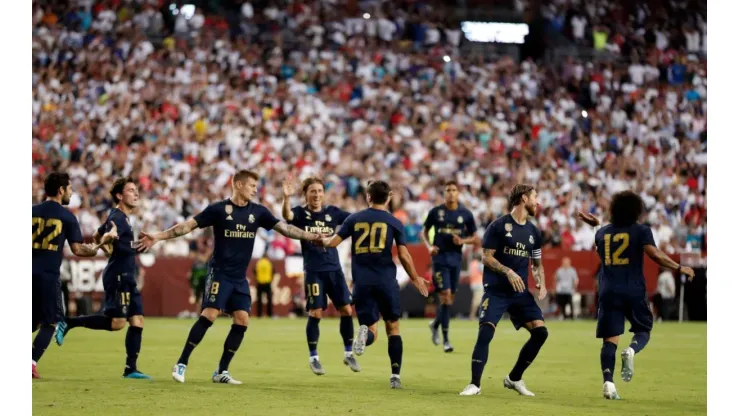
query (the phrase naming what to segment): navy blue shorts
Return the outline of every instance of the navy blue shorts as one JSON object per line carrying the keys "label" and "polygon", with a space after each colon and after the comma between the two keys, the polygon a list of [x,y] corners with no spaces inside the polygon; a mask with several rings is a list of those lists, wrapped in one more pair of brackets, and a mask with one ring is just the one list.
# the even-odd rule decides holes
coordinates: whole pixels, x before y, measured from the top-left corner
{"label": "navy blue shorts", "polygon": [[433,264],[433,281],[436,292],[440,292],[449,289],[453,295],[456,291],[458,286],[460,273],[460,266],[453,266],[445,264]]}
{"label": "navy blue shorts", "polygon": [[488,293],[484,294],[479,310],[479,322],[492,324],[496,326],[505,312],[507,311],[516,330],[518,330],[527,323],[538,320],[544,321],[544,317],[540,308],[537,304],[533,295],[527,289],[523,294],[514,296],[504,296]]}
{"label": "navy blue shorts", "polygon": [[327,297],[332,301],[335,307],[339,308],[352,303],[352,297],[345,279],[344,273],[340,269],[339,271],[319,272],[306,272],[305,277],[306,310],[320,309],[324,310],[328,307]]}
{"label": "navy blue shorts", "polygon": [[646,296],[611,296],[608,295],[599,297],[598,306],[598,312],[596,338],[606,338],[623,335],[625,327],[625,319],[629,321],[631,325],[630,332],[636,333],[643,332],[651,332],[653,325],[653,316]]}
{"label": "navy blue shorts", "polygon": [[32,277],[32,327],[34,331],[40,325],[55,325],[64,315],[64,308],[61,289],[61,283],[59,275],[45,274],[34,274]]}
{"label": "navy blue shorts", "polygon": [[379,321],[381,317],[387,322],[393,322],[399,320],[401,316],[400,293],[400,288],[394,276],[393,281],[365,285],[355,284],[353,291],[354,304],[360,325],[370,326]]}
{"label": "navy blue shorts", "polygon": [[104,306],[104,315],[112,318],[129,318],[134,316],[143,315],[143,302],[134,277],[133,273],[108,276],[104,275],[103,279],[105,295]]}
{"label": "navy blue shorts", "polygon": [[220,274],[212,270],[207,277],[204,295],[202,305],[203,308],[213,308],[218,309],[228,314],[238,311],[245,311],[250,314],[252,301],[249,284],[246,277],[238,280]]}

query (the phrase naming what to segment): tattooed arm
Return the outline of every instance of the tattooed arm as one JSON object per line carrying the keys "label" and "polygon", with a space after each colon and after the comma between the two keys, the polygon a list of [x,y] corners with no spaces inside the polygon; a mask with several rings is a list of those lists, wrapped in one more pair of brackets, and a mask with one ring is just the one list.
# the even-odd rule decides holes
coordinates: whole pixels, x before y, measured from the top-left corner
{"label": "tattooed arm", "polygon": [[307,232],[295,226],[290,225],[283,221],[280,221],[275,225],[273,229],[279,233],[289,238],[310,241],[318,241],[322,238],[320,235]]}
{"label": "tattooed arm", "polygon": [[535,281],[539,287],[545,285],[545,275],[544,266],[541,258],[532,258],[532,271]]}
{"label": "tattooed arm", "polygon": [[483,264],[491,270],[505,276],[516,292],[524,292],[526,288],[522,279],[516,272],[500,263],[499,261],[494,258],[495,249],[484,249],[483,254]]}
{"label": "tattooed arm", "polygon": [[183,236],[198,228],[198,224],[195,219],[191,218],[174,226],[167,230],[162,232],[149,234],[142,231],[140,234],[140,239],[136,242],[135,246],[138,251],[145,251],[149,249],[158,242]]}

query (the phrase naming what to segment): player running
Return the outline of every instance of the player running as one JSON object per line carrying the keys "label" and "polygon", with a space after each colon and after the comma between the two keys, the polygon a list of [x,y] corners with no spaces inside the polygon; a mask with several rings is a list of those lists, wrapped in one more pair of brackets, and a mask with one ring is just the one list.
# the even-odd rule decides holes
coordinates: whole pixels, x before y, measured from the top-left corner
{"label": "player running", "polygon": [[116,230],[114,229],[102,236],[99,243],[93,246],[84,244],[79,224],[76,218],[65,206],[69,204],[72,192],[69,175],[65,173],[52,172],[45,178],[44,188],[46,196],[45,201],[32,207],[32,332],[39,331],[33,342],[32,353],[32,378],[40,378],[36,368],[38,363],[51,341],[58,323],[64,315],[64,307],[61,292],[60,269],[63,258],[63,250],[65,239],[69,244],[72,252],[79,257],[94,257],[101,246],[111,242],[117,238]]}
{"label": "player running", "polygon": [[401,314],[400,299],[400,289],[396,277],[397,269],[392,256],[392,249],[394,240],[398,249],[399,259],[414,285],[425,298],[428,294],[425,281],[417,274],[411,257],[406,247],[403,225],[386,210],[392,196],[389,184],[382,181],[374,181],[369,184],[366,197],[369,208],[349,216],[344,222],[336,235],[322,240],[325,247],[336,248],[345,238],[352,237],[352,275],[354,283],[353,298],[360,326],[353,344],[354,353],[362,355],[366,347],[372,344],[377,338],[377,324],[381,316],[384,320],[388,337],[388,353],[391,364],[391,375],[390,384],[392,389],[401,389],[400,373],[402,361],[403,347],[399,324]]}
{"label": "player running", "polygon": [[[458,184],[454,181],[446,181],[444,191],[445,203],[431,209],[427,215],[421,235],[422,240],[428,248],[432,257],[433,267],[433,281],[435,289],[439,297],[436,316],[434,321],[430,323],[433,345],[440,345],[438,327],[442,328],[444,352],[448,353],[453,352],[454,348],[449,341],[449,328],[450,314],[459,280],[462,261],[462,244],[474,244],[478,242],[478,238],[475,234],[476,226],[472,212],[458,202],[459,196]],[[434,242],[430,244],[428,234],[431,228],[435,229]]]}
{"label": "player running", "polygon": [[510,192],[509,203],[513,208],[510,214],[500,217],[488,226],[482,241],[484,270],[484,285],[485,291],[479,311],[479,332],[472,356],[471,373],[471,383],[459,394],[464,396],[480,394],[480,386],[483,370],[488,359],[489,345],[494,335],[495,328],[504,312],[508,312],[511,320],[517,330],[524,326],[530,333],[530,338],[522,348],[517,361],[510,373],[504,378],[504,387],[512,389],[525,396],[535,396],[526,387],[522,377],[524,372],[534,360],[548,337],[548,333],[541,310],[527,287],[529,263],[531,258],[533,275],[539,290],[538,299],[542,300],[546,296],[545,275],[541,257],[541,231],[527,218],[536,214],[537,204],[537,193],[533,186],[518,183]]}
{"label": "player running", "polygon": [[[648,343],[653,324],[653,316],[649,307],[643,270],[643,260],[645,254],[661,266],[681,273],[687,276],[690,281],[694,279],[694,271],[689,267],[678,264],[657,248],[650,227],[637,223],[644,211],[644,205],[640,196],[631,191],[624,191],[614,195],[609,208],[611,222],[598,230],[595,237],[596,248],[602,264],[599,286],[598,311],[596,337],[603,340],[600,357],[603,380],[603,395],[606,399],[615,400],[620,399],[613,381],[617,347],[620,335],[624,334],[624,322],[626,318],[631,324],[630,332],[634,333],[630,345],[621,352],[622,365],[621,376],[623,381],[630,382],[634,375],[634,358]],[[599,226],[600,220],[593,215],[579,212],[577,217],[591,226]]]}
{"label": "player running", "polygon": [[[309,352],[309,365],[314,374],[319,375],[325,374],[318,355],[319,323],[322,317],[322,311],[328,307],[327,297],[332,301],[340,316],[340,333],[344,343],[344,356],[343,361],[353,372],[360,372],[360,367],[352,353],[352,345],[354,332],[351,306],[352,298],[340,264],[337,249],[320,247],[306,242],[301,243],[305,276],[305,285],[306,307],[309,316],[306,327],[306,334]],[[302,206],[290,207],[289,198],[294,192],[292,181],[288,178],[283,185],[283,194],[282,215],[288,223],[310,232],[329,235],[334,233],[350,214],[332,205],[324,206],[324,185],[321,179],[314,177],[309,177],[302,182],[302,191],[306,203]]]}
{"label": "player running", "polygon": [[277,220],[267,208],[250,200],[257,194],[258,175],[252,171],[240,170],[232,178],[232,197],[212,204],[196,216],[165,231],[157,233],[141,233],[142,237],[137,243],[137,248],[145,252],[158,242],[183,236],[198,228],[213,227],[215,242],[204,296],[202,313],[190,331],[181,355],[171,373],[175,381],[184,383],[186,369],[191,353],[200,342],[221,311],[232,315],[233,323],[224,344],[224,348],[218,368],[212,375],[212,382],[226,384],[243,384],[232,378],[228,370],[229,364],[241,344],[247,329],[251,303],[250,287],[245,275],[250,262],[257,230],[261,227],[268,230],[274,230],[290,238],[320,242],[321,235],[306,232],[296,227]]}
{"label": "player running", "polygon": [[139,195],[137,185],[131,177],[116,179],[109,193],[116,205],[110,212],[106,220],[97,230],[93,237],[96,243],[106,231],[117,230],[118,238],[112,247],[107,265],[103,272],[103,285],[105,294],[104,315],[92,315],[70,318],[65,322],[60,322],[56,337],[57,344],[61,346],[66,336],[72,328],[83,327],[94,330],[117,331],[123,329],[128,321],[129,325],[125,339],[126,359],[123,377],[131,379],[152,379],[137,369],[137,361],[141,348],[143,329],[143,304],[135,277],[137,270],[136,259],[137,253],[134,247],[134,233],[129,218],[138,205]]}

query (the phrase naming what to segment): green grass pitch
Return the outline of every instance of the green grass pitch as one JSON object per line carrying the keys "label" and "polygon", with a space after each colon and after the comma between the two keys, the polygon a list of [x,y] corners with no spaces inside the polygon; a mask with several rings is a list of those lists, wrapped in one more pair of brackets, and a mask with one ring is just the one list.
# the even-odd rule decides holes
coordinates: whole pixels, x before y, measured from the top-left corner
{"label": "green grass pitch", "polygon": [[[155,378],[151,381],[121,379],[125,356],[125,330],[115,333],[75,328],[60,348],[53,341],[38,367],[42,379],[33,381],[33,413],[41,415],[201,415],[205,414],[288,415],[446,415],[465,414],[534,415],[706,415],[707,395],[707,347],[706,324],[656,324],[649,346],[635,358],[635,377],[629,384],[618,379],[621,362],[617,356],[616,384],[623,401],[613,402],[602,399],[599,363],[600,340],[594,339],[595,321],[548,322],[550,337],[534,363],[523,377],[535,397],[523,397],[503,387],[502,380],[513,365],[528,333],[515,331],[509,322],[503,320],[492,343],[480,396],[458,397],[458,393],[469,383],[471,354],[477,332],[476,322],[452,320],[450,334],[456,352],[449,354],[432,345],[426,320],[401,320],[404,347],[402,378],[404,390],[390,391],[387,337],[383,334],[358,360],[364,371],[354,374],[342,364],[343,350],[336,319],[322,319],[319,353],[327,375],[319,377],[309,372],[304,319],[252,319],[246,337],[230,367],[232,375],[246,384],[239,386],[212,384],[210,374],[216,369],[230,321],[224,318],[218,320],[191,357],[185,385],[174,382],[169,376],[193,321],[146,318],[139,368]],[[619,350],[630,343],[627,335],[622,337]]]}

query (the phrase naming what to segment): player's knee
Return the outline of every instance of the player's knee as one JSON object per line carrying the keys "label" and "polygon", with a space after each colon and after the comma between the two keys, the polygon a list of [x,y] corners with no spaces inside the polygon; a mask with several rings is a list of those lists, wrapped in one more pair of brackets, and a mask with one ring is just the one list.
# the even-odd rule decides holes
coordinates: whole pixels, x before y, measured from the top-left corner
{"label": "player's knee", "polygon": [[441,291],[441,297],[440,295],[441,301],[444,305],[445,304],[449,305],[450,303],[451,295],[451,291],[448,289]]}
{"label": "player's knee", "polygon": [[201,314],[201,316],[205,317],[207,319],[212,322],[214,322],[220,313],[218,309],[212,308],[204,308]]}
{"label": "player's knee", "polygon": [[244,311],[239,311],[233,314],[233,323],[237,325],[244,326],[248,326],[248,313]]}
{"label": "player's knee", "polygon": [[397,319],[396,321],[389,322],[385,322],[386,330],[387,335],[390,336],[396,335],[400,335],[400,323]]}
{"label": "player's knee", "polygon": [[141,315],[135,315],[129,319],[129,323],[131,326],[143,328],[144,324],[144,317]]}
{"label": "player's knee", "polygon": [[352,316],[352,307],[349,305],[345,305],[339,308],[340,317],[341,316]]}
{"label": "player's knee", "polygon": [[322,309],[318,308],[319,309],[312,309],[308,311],[309,316],[314,318],[317,319],[321,319],[322,317]]}
{"label": "player's knee", "polygon": [[126,319],[124,318],[113,318],[111,321],[111,330],[114,331],[118,331],[124,328],[126,324]]}
{"label": "player's knee", "polygon": [[534,328],[530,331],[531,337],[534,340],[542,344],[546,341],[549,335],[549,333],[546,326],[540,326]]}
{"label": "player's knee", "polygon": [[493,338],[495,331],[495,327],[492,323],[484,322],[479,325],[479,329],[477,342],[486,343],[484,344],[490,343]]}

